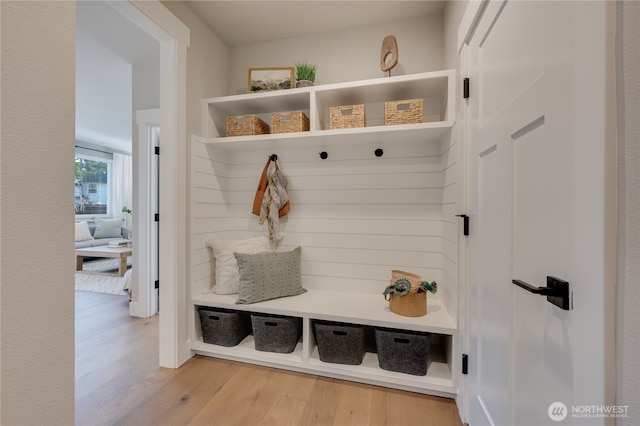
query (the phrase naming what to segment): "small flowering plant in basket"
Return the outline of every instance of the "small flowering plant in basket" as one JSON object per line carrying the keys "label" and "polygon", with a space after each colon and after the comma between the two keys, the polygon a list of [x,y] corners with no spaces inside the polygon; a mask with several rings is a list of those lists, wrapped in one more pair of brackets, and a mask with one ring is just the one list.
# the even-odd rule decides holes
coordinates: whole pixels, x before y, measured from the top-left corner
{"label": "small flowering plant in basket", "polygon": [[437,283],[434,281],[430,283],[422,280],[420,276],[406,272],[397,270],[393,270],[390,284],[383,293],[385,300],[389,301],[389,307],[392,312],[404,316],[414,317],[426,315],[426,292],[437,293]]}

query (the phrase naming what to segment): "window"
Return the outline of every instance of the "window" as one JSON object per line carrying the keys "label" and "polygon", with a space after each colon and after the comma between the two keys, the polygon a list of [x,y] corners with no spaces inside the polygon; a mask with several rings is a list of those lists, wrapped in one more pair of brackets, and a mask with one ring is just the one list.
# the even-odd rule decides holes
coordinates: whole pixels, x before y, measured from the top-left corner
{"label": "window", "polygon": [[89,215],[94,216],[103,215],[107,215],[111,213],[111,160],[88,156],[76,153],[75,162],[75,212],[76,216]]}

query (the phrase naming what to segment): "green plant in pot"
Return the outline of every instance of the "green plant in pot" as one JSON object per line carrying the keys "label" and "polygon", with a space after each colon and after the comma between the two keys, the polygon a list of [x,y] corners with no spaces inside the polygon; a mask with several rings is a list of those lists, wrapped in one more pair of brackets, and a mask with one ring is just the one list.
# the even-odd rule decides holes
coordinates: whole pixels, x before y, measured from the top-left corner
{"label": "green plant in pot", "polygon": [[304,87],[313,86],[315,79],[317,67],[315,65],[309,64],[305,62],[295,63],[296,75],[296,87]]}

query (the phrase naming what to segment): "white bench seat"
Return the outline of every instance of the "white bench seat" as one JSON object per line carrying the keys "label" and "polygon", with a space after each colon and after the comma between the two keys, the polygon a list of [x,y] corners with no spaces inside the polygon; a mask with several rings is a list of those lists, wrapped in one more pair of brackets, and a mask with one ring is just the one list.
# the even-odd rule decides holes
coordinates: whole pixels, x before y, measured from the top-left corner
{"label": "white bench seat", "polygon": [[192,299],[193,305],[218,307],[223,308],[301,317],[305,318],[327,320],[383,327],[395,328],[445,334],[454,334],[457,326],[447,310],[436,296],[427,296],[427,316],[413,318],[397,315],[389,310],[388,303],[381,294],[377,295],[362,293],[309,289],[306,293],[300,295],[264,301],[252,304],[235,304],[236,295],[218,295],[213,293],[196,295]]}

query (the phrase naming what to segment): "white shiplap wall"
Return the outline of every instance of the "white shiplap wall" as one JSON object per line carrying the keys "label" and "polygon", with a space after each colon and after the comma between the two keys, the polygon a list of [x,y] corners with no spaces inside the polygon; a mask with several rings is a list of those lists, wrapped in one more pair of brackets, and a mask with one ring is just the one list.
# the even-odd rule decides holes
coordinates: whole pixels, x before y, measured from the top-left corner
{"label": "white shiplap wall", "polygon": [[[447,137],[439,145],[427,143],[341,146],[324,149],[305,147],[305,139],[300,139],[300,148],[277,152],[281,169],[287,178],[291,207],[291,213],[280,221],[285,236],[279,250],[289,250],[301,245],[303,281],[305,287],[339,289],[381,294],[390,279],[392,269],[400,269],[419,274],[426,280],[439,282],[439,296],[448,307],[454,319],[457,288],[457,242],[458,238],[456,144]],[[271,151],[229,152],[205,143],[202,138],[192,137],[192,293],[208,292],[212,284],[214,263],[205,241],[211,237],[234,239],[266,234],[266,230],[250,212],[260,174]],[[375,148],[384,148],[384,155],[378,159],[374,154]],[[317,153],[324,150],[328,151],[328,159],[322,161]]]}
{"label": "white shiplap wall", "polygon": [[442,260],[441,296],[441,300],[445,303],[453,319],[457,318],[459,282],[458,267],[458,241],[462,233],[462,220],[455,216],[462,213],[459,207],[459,176],[458,157],[457,128],[454,124],[450,137],[442,141],[442,154],[441,161],[442,169],[443,191],[441,217],[442,223],[442,250],[441,254]]}

